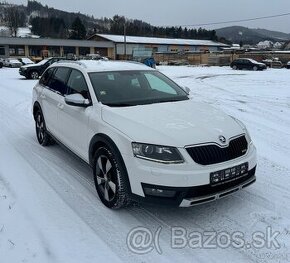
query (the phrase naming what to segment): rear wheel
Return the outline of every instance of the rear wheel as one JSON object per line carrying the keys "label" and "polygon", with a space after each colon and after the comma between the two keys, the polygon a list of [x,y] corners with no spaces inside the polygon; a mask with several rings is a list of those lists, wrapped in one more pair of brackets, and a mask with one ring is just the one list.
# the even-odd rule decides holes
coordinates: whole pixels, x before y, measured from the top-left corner
{"label": "rear wheel", "polygon": [[127,174],[126,170],[123,165],[120,156],[114,150],[107,146],[101,146],[96,152],[94,158],[94,178],[96,189],[101,200],[103,204],[109,208],[116,209],[124,207],[129,204],[128,193],[127,188],[125,182]]}
{"label": "rear wheel", "polygon": [[44,118],[42,113],[41,110],[38,110],[35,115],[35,121],[36,133],[37,139],[40,145],[45,146],[49,145],[51,143],[51,139],[48,133],[47,132]]}
{"label": "rear wheel", "polygon": [[233,67],[234,70],[237,70],[237,66],[235,64]]}
{"label": "rear wheel", "polygon": [[29,77],[32,79],[38,79],[39,77],[39,73],[36,71],[32,71],[31,73],[30,71]]}

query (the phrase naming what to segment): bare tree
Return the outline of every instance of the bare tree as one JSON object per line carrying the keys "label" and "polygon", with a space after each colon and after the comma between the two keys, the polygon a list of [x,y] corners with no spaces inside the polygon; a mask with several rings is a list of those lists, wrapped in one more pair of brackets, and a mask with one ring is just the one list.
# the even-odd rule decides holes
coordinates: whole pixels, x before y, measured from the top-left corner
{"label": "bare tree", "polygon": [[6,24],[10,30],[12,35],[16,37],[17,35],[17,29],[20,27],[25,25],[25,22],[26,18],[24,12],[20,12],[17,7],[18,6],[10,6],[6,8],[5,9],[5,20]]}

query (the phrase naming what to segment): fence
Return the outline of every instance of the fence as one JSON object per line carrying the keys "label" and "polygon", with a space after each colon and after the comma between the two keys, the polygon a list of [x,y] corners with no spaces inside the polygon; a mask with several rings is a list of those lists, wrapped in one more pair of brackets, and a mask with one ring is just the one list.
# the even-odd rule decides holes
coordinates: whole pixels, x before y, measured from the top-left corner
{"label": "fence", "polygon": [[263,52],[250,52],[237,54],[233,53],[224,53],[220,52],[212,53],[181,53],[183,54],[177,53],[155,53],[154,58],[159,65],[163,63],[171,65],[187,64],[194,65],[198,65],[221,66],[228,66],[234,59],[241,58],[249,58],[254,59],[260,62],[265,59],[270,59],[277,58],[285,65],[290,59],[290,52],[272,52],[267,51]]}

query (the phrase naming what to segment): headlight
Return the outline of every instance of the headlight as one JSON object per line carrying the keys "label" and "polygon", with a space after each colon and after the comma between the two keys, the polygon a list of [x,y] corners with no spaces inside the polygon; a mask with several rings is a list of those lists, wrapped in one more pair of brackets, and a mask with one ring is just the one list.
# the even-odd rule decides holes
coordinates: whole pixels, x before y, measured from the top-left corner
{"label": "headlight", "polygon": [[249,142],[250,145],[252,142],[251,136],[250,135],[244,123],[241,121],[231,116],[240,126],[243,130],[244,131]]}
{"label": "headlight", "polygon": [[178,150],[174,147],[164,146],[155,145],[138,143],[132,143],[132,145],[133,153],[135,157],[147,160],[152,161],[158,162],[166,164],[179,163],[183,163],[184,161],[181,155]]}

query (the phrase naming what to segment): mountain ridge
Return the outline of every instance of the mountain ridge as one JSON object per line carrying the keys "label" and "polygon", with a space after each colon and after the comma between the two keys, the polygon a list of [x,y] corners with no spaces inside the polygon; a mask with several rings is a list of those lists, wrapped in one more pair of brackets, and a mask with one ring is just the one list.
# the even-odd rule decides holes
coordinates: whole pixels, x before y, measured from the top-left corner
{"label": "mountain ridge", "polygon": [[281,32],[258,28],[249,28],[241,26],[230,26],[228,27],[220,28],[215,30],[218,37],[221,37],[225,38],[233,43],[238,43],[242,42],[244,44],[257,44],[258,42],[268,40],[274,42],[286,42],[290,40],[290,34]]}

